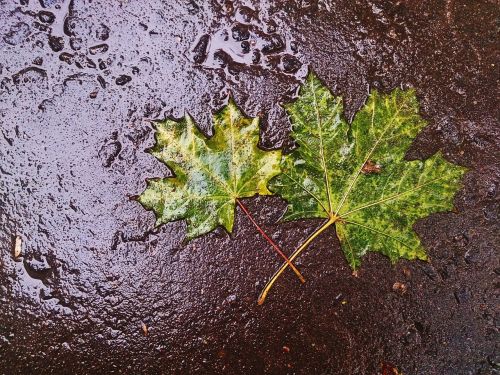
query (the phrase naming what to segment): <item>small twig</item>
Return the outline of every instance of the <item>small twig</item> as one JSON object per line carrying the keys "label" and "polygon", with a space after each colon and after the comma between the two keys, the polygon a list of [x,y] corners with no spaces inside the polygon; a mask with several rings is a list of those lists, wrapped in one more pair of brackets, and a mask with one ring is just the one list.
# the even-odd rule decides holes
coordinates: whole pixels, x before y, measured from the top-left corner
{"label": "small twig", "polygon": [[300,272],[292,263],[288,258],[278,246],[263,230],[255,221],[250,213],[240,200],[236,198],[236,202],[256,228],[261,234],[271,245],[276,251],[285,261],[288,266],[290,266],[302,283],[306,282],[304,278]]}

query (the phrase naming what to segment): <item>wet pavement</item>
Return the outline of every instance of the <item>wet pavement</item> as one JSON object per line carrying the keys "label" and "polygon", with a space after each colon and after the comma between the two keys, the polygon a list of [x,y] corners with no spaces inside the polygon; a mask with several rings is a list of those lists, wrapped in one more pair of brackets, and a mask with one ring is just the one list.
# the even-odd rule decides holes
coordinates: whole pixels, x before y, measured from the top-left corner
{"label": "wet pavement", "polygon": [[[490,374],[499,372],[497,291],[499,228],[499,160],[497,27],[499,8],[495,1],[232,1],[40,0],[0,1],[0,374],[378,374],[397,368],[405,374]],[[407,156],[422,159],[441,149],[447,159],[471,169],[455,199],[456,210],[420,220],[415,227],[432,259],[429,263],[401,261],[394,266],[384,257],[374,254],[366,256],[357,278],[351,275],[333,230],[322,235],[297,262],[308,281],[301,286],[291,272],[281,279],[263,306],[256,305],[257,295],[281,262],[238,208],[234,234],[218,230],[185,244],[182,221],[154,228],[154,217],[132,198],[145,190],[145,179],[169,174],[166,168],[145,151],[154,141],[149,119],[179,117],[188,111],[207,135],[211,134],[211,115],[232,97],[248,116],[262,116],[262,148],[290,148],[289,123],[280,104],[292,100],[310,68],[337,94],[345,96],[347,119],[362,105],[370,88],[388,91],[395,87],[415,87],[429,126],[419,135]],[[276,223],[287,205],[277,197],[247,198],[246,205],[273,238],[289,252],[319,224],[316,220]]]}

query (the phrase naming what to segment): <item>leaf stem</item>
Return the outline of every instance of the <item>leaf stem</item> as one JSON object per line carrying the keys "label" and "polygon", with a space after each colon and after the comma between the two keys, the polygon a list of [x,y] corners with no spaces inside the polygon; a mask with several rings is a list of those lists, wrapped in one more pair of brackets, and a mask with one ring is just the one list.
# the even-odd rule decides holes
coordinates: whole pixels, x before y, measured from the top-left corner
{"label": "leaf stem", "polygon": [[290,266],[297,276],[302,283],[306,282],[304,278],[300,272],[278,246],[264,231],[256,222],[248,210],[239,199],[236,199],[236,202],[263,237],[267,240],[276,251],[285,261],[287,266]]}
{"label": "leaf stem", "polygon": [[[303,250],[318,236],[338,219],[339,218],[331,214],[330,217],[320,228],[313,232],[303,244],[297,249],[293,253],[288,260],[291,262],[297,257],[298,257]],[[268,282],[259,297],[258,302],[259,306],[263,304],[270,290],[281,274],[285,271],[289,264],[285,262],[281,267],[273,276]]]}

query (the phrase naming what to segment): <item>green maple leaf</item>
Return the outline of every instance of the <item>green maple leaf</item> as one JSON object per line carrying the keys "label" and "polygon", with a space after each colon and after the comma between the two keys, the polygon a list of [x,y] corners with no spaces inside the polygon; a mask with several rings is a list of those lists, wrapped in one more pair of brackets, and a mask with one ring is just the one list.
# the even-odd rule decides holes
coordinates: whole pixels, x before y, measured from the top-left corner
{"label": "green maple leaf", "polygon": [[[269,189],[287,200],[288,206],[284,219],[289,220],[304,218],[326,218],[325,222],[290,258],[290,262],[320,233],[334,224],[343,251],[350,265],[354,270],[359,267],[361,257],[369,251],[383,253],[393,261],[401,258],[426,260],[427,256],[412,226],[417,220],[435,212],[453,209],[453,196],[460,187],[460,180],[466,169],[448,162],[438,153],[426,160],[406,160],[405,155],[414,138],[426,124],[419,114],[418,102],[413,90],[404,91],[397,89],[387,96],[372,90],[366,103],[356,115],[350,127],[342,115],[343,109],[341,97],[336,97],[311,73],[301,90],[297,101],[285,107],[291,119],[293,136],[298,146],[292,153],[283,156],[281,164],[282,173],[271,181]],[[284,265],[271,281],[271,285],[283,270]]]}
{"label": "green maple leaf", "polygon": [[176,220],[187,219],[187,239],[194,238],[210,231],[221,225],[229,232],[233,230],[235,205],[238,198],[252,197],[257,194],[270,195],[267,184],[270,179],[279,173],[279,163],[282,151],[263,151],[258,148],[259,134],[259,118],[245,118],[231,100],[228,105],[214,116],[214,136],[208,139],[198,130],[192,118],[188,114],[180,121],[167,120],[155,123],[156,131],[156,143],[150,152],[172,170],[176,177],[148,180],[146,189],[137,200],[146,208],[155,212],[158,225]]}

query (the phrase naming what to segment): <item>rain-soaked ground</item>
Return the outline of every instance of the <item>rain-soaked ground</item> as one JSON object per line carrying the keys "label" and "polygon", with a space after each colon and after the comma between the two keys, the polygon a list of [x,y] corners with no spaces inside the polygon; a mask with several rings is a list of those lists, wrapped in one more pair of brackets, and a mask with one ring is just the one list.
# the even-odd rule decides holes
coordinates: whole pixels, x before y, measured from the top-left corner
{"label": "rain-soaked ground", "polygon": [[[497,291],[499,230],[498,220],[500,168],[499,161],[497,23],[499,7],[495,0],[401,1],[374,0],[310,1],[278,1],[0,0],[0,374],[395,374],[394,367],[406,374],[490,374],[499,372]],[[281,279],[263,306],[256,305],[257,295],[281,262],[238,208],[234,235],[218,230],[184,245],[184,223],[178,222],[154,228],[154,216],[131,198],[143,192],[146,179],[168,174],[166,168],[145,151],[154,141],[149,119],[183,115],[188,110],[205,133],[211,134],[211,114],[227,101],[229,92],[248,115],[263,117],[262,144],[264,148],[290,147],[289,123],[280,104],[292,100],[310,68],[335,92],[346,97],[348,119],[362,105],[370,88],[387,91],[399,86],[415,87],[421,103],[421,113],[430,123],[413,145],[409,156],[424,158],[440,149],[449,161],[471,168],[455,200],[456,210],[422,219],[414,226],[432,259],[429,263],[401,261],[394,266],[383,256],[367,255],[356,279],[343,258],[334,230],[322,235],[297,262],[308,281],[301,286],[291,272]],[[276,222],[287,205],[277,197],[246,199],[250,211],[280,245],[289,251],[319,224],[314,220],[282,224]],[[21,255],[14,257],[16,237],[21,241]]]}

